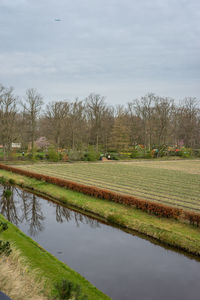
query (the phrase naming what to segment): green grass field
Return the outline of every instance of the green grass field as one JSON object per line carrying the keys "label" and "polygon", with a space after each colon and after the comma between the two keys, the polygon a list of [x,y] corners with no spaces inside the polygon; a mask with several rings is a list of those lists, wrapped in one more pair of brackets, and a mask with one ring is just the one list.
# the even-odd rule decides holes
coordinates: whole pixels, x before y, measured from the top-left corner
{"label": "green grass field", "polygon": [[166,161],[136,161],[132,162],[111,162],[62,164],[64,163],[50,164],[18,165],[17,167],[27,170],[48,175],[66,179],[85,184],[99,187],[111,190],[120,193],[132,195],[142,199],[160,202],[170,205],[178,206],[185,209],[190,209],[200,211],[200,160],[188,160]]}

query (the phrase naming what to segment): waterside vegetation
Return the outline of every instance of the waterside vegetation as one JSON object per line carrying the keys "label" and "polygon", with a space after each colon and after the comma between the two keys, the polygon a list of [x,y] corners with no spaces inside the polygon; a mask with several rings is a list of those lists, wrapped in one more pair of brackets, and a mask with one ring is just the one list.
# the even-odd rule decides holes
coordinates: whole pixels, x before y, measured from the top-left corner
{"label": "waterside vegetation", "polygon": [[53,199],[72,207],[103,220],[109,221],[127,229],[140,232],[165,244],[178,248],[195,255],[200,255],[200,230],[198,227],[183,223],[175,219],[163,218],[148,214],[145,212],[134,208],[130,208],[122,204],[108,201],[85,195],[81,193],[69,190],[47,182],[9,172],[4,170],[0,170],[0,176],[3,176],[5,180],[13,179],[17,185],[18,185],[33,191],[41,195],[48,196]]}
{"label": "waterside vegetation", "polygon": [[[81,291],[81,297],[76,299],[100,299],[111,299],[95,287],[79,274],[60,261],[55,257],[49,253],[38,244],[26,235],[15,226],[9,222],[0,214],[0,221],[8,223],[8,230],[2,233],[1,238],[10,242],[11,244],[12,252],[9,258],[1,257],[0,264],[0,288],[11,296],[15,296],[15,299],[19,300],[24,299],[62,299],[60,298],[52,298],[55,293],[55,286],[64,280],[68,280],[73,286],[79,286]],[[15,275],[17,280],[16,283],[12,282],[13,275]],[[36,298],[28,298],[31,293],[30,289],[32,289],[32,295]],[[80,298],[86,294],[87,298]],[[19,296],[25,295],[24,298],[19,298]],[[8,278],[8,274],[12,275]],[[18,296],[15,295],[19,292]]]}

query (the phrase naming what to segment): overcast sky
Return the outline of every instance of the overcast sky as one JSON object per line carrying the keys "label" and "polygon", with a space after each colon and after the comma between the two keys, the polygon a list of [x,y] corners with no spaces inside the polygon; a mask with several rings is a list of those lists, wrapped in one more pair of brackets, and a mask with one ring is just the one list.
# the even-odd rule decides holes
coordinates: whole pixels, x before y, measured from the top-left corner
{"label": "overcast sky", "polygon": [[[6,86],[13,86],[17,95],[24,95],[26,89],[32,87],[37,88],[46,101],[59,100],[72,100],[76,97],[82,99],[92,92],[106,96],[108,104],[125,103],[139,96],[152,92],[164,96],[170,96],[179,99],[185,96],[195,96],[200,98],[200,0],[60,0],[0,0],[0,83]],[[56,17],[62,21],[55,21]]]}

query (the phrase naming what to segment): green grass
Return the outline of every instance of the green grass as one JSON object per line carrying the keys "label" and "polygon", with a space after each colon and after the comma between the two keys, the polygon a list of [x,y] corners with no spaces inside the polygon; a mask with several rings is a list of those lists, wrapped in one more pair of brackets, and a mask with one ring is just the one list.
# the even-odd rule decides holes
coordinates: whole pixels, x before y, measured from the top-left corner
{"label": "green grass", "polygon": [[22,184],[44,195],[48,195],[61,202],[67,203],[69,205],[77,208],[87,213],[92,213],[96,216],[105,220],[109,220],[114,223],[118,224],[131,230],[135,230],[148,236],[156,239],[166,244],[179,248],[196,255],[200,255],[200,228],[171,219],[163,218],[159,218],[136,209],[112,202],[87,196],[80,193],[71,191],[55,185],[9,172],[8,171],[0,170],[0,176],[4,176],[7,180],[10,178],[14,179],[18,184]]}
{"label": "green grass", "polygon": [[53,287],[54,283],[65,278],[80,285],[83,293],[88,296],[88,299],[110,299],[110,298],[97,289],[95,287],[79,274],[60,261],[52,255],[46,251],[30,238],[23,233],[16,227],[5,219],[1,214],[0,216],[0,220],[5,222],[6,221],[9,225],[8,230],[1,234],[1,237],[12,242],[14,242],[15,248],[19,249],[22,256],[26,258],[31,271],[37,270],[35,274],[39,277],[46,281],[46,290],[50,292]]}
{"label": "green grass", "polygon": [[180,160],[178,161],[145,161],[125,162],[93,163],[55,164],[47,164],[23,165],[18,167],[23,169],[56,177],[70,180],[88,185],[96,186],[114,191],[120,193],[133,195],[139,198],[163,203],[169,205],[177,206],[186,209],[200,211],[200,160]]}

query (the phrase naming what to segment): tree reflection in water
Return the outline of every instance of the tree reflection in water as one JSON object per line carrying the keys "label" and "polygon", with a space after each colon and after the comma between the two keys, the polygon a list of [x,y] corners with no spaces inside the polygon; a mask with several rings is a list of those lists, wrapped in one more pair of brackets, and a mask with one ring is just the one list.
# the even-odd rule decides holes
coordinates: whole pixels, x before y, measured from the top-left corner
{"label": "tree reflection in water", "polygon": [[79,227],[81,223],[90,225],[90,227],[95,228],[100,227],[100,223],[96,220],[88,217],[80,213],[73,211],[66,207],[62,206],[58,204],[51,203],[56,209],[56,220],[58,223],[62,223],[65,221],[69,222],[69,221],[74,219],[74,220],[76,223],[77,227]]}
{"label": "tree reflection in water", "polygon": [[[6,217],[9,221],[16,225],[17,225],[25,220],[29,226],[29,232],[31,236],[36,236],[38,232],[42,231],[44,227],[42,223],[44,221],[44,217],[42,212],[41,205],[38,198],[34,195],[9,185],[4,185],[6,186],[1,186],[0,191],[0,213]],[[9,189],[12,191],[11,196],[5,196],[5,191]]]}
{"label": "tree reflection in water", "polygon": [[[28,230],[31,236],[35,236],[44,229],[44,224],[45,218],[42,211],[42,204],[44,200],[40,198],[35,195],[10,185],[6,185],[4,186],[0,185],[0,213],[6,217],[9,221],[16,225],[20,223],[25,222],[29,226]],[[64,206],[48,201],[48,205],[55,207],[56,221],[59,223],[74,221],[78,228],[81,224],[88,224],[90,227],[95,228],[100,227],[100,223],[96,220],[88,217],[77,212],[71,210]],[[5,190],[11,190],[11,193],[6,196]]]}
{"label": "tree reflection in water", "polygon": [[22,200],[21,206],[21,210],[23,213],[23,220],[25,219],[29,226],[29,232],[31,236],[36,236],[38,233],[44,229],[43,220],[44,222],[45,218],[42,212],[42,208],[40,203],[40,199],[35,195],[27,192],[23,190],[16,189],[16,191],[18,195]]}
{"label": "tree reflection in water", "polygon": [[[9,185],[3,185],[5,186],[1,186],[0,193],[0,213],[5,216],[6,219],[12,223],[16,225],[21,222],[21,219],[19,210],[17,206],[20,203],[16,200],[14,200],[14,187],[13,187]],[[12,191],[10,195],[6,195],[6,191],[8,191],[8,190]]]}

